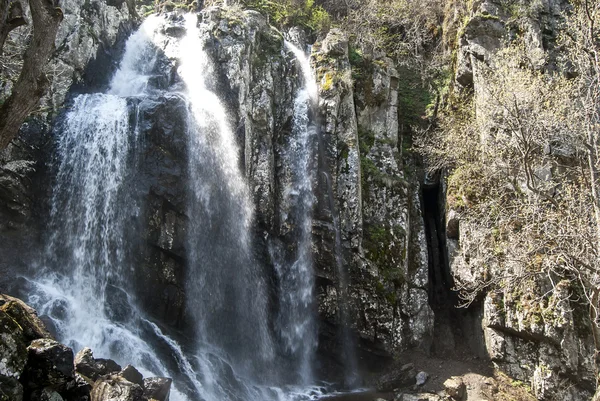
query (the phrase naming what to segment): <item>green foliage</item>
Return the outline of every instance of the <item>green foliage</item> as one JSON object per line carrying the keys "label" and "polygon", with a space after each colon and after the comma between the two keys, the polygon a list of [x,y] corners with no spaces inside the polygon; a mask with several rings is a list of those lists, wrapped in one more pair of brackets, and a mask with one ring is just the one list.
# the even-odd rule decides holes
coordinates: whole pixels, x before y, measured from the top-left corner
{"label": "green foliage", "polygon": [[382,52],[395,59],[409,59],[417,63],[432,54],[427,51],[432,49],[441,37],[441,26],[443,7],[446,0],[347,0],[347,17],[344,23],[346,30],[354,35],[360,48],[368,49],[369,53],[373,51]]}
{"label": "green foliage", "polygon": [[195,11],[198,7],[198,0],[136,0],[136,6],[138,14],[144,17],[154,13],[169,12],[176,10],[181,10],[185,12],[190,12]]}
{"label": "green foliage", "polygon": [[313,31],[320,33],[325,33],[329,28],[331,24],[331,20],[329,14],[320,6],[314,4],[314,0],[242,0],[246,7],[253,8],[266,14],[269,18],[271,22],[283,27],[300,26],[308,28]]}
{"label": "green foliage", "polygon": [[427,113],[435,99],[434,93],[424,86],[420,78],[418,71],[408,67],[399,67],[398,92],[398,102],[399,124],[407,129],[413,126],[421,126]]}
{"label": "green foliage", "polygon": [[[483,181],[482,171],[475,164],[465,164],[454,169],[447,179],[447,208],[461,211],[465,209],[484,202],[487,192],[484,186],[482,185]],[[493,233],[496,232],[495,236],[500,234],[493,230]]]}

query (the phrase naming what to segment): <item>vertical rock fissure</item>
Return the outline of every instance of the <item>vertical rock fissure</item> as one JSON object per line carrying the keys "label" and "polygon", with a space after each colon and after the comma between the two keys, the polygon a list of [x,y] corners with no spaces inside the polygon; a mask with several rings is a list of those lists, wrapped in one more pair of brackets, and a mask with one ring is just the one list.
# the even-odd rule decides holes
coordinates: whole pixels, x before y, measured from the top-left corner
{"label": "vertical rock fissure", "polygon": [[454,283],[449,267],[444,221],[445,217],[445,202],[441,192],[440,177],[436,175],[426,177],[422,187],[424,221],[427,240],[429,261],[429,303],[435,315],[434,330],[434,340],[432,346],[432,351],[437,354],[453,352],[455,348],[455,338],[458,327],[458,315],[455,310],[457,299],[456,295],[452,290]]}
{"label": "vertical rock fissure", "polygon": [[429,304],[434,313],[434,328],[432,350],[433,354],[460,357],[467,355],[481,357],[485,356],[485,351],[482,347],[483,343],[481,325],[481,306],[479,302],[475,302],[467,308],[459,308],[460,301],[457,293],[454,289],[455,283],[452,275],[448,250],[445,220],[446,203],[443,183],[439,174],[426,177],[422,185],[423,213],[428,250],[429,290]]}

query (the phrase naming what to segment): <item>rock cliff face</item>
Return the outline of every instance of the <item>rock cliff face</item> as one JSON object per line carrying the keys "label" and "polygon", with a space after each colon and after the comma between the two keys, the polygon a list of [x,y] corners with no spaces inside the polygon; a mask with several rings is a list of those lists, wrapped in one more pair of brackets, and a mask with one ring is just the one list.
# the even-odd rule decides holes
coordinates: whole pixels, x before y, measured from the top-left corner
{"label": "rock cliff face", "polygon": [[[340,324],[340,273],[336,267],[336,236],[334,218],[339,213],[343,266],[350,278],[351,321],[367,349],[381,353],[430,344],[433,324],[433,314],[427,303],[427,258],[418,187],[403,177],[398,145],[397,73],[389,60],[374,62],[365,79],[365,88],[355,91],[352,85],[347,40],[342,32],[333,30],[323,42],[314,46],[312,57],[320,82],[319,122],[322,142],[314,151],[315,165],[319,165],[319,173],[314,183],[316,202],[313,224],[313,252],[316,271],[323,344],[339,345],[334,327]],[[267,24],[266,19],[255,11],[213,7],[200,13],[202,37],[218,73],[214,85],[228,106],[230,121],[243,152],[244,170],[252,191],[255,205],[256,255],[269,269],[273,269],[273,248],[277,246],[285,259],[290,261],[296,245],[292,227],[286,217],[292,206],[284,191],[289,187],[291,163],[287,150],[292,127],[294,97],[299,89],[301,72],[292,55],[284,49],[282,34]],[[185,326],[185,301],[184,281],[186,265],[184,235],[193,216],[185,216],[186,149],[185,145],[183,104],[177,97],[165,97],[157,102],[139,104],[138,121],[143,147],[137,188],[143,209],[140,226],[143,237],[140,254],[145,255],[137,270],[140,301],[162,321],[181,327]],[[174,15],[166,35],[181,35],[181,20]],[[302,42],[302,35],[293,29],[289,39]],[[173,60],[165,58],[162,69],[174,69]]]}
{"label": "rock cliff face", "polygon": [[[483,348],[492,360],[513,378],[530,383],[535,396],[540,399],[553,399],[570,400],[589,399],[595,386],[592,362],[593,346],[587,308],[576,303],[577,285],[566,280],[553,283],[546,275],[532,277],[520,282],[503,281],[502,290],[490,291],[481,288],[473,307],[481,310],[483,333]],[[502,2],[482,1],[474,3],[462,34],[458,38],[456,82],[459,86],[473,89],[475,110],[484,107],[487,101],[486,82],[483,69],[494,66],[496,52],[504,47],[507,39],[519,33],[525,39],[527,55],[533,68],[543,71],[555,71],[556,65],[558,28],[566,2],[547,0],[531,4],[527,15],[516,18]],[[459,285],[476,289],[479,283],[510,276],[514,271],[507,271],[492,257],[487,257],[485,252],[478,252],[475,243],[489,232],[462,213],[452,202],[448,202],[446,218],[446,230],[451,270]],[[484,142],[488,132],[481,132],[481,137]],[[489,249],[490,256],[495,251]]]}
{"label": "rock cliff face", "polygon": [[[418,185],[415,177],[406,177],[401,155],[398,102],[398,73],[390,59],[361,61],[361,75],[354,87],[349,55],[348,40],[343,32],[333,29],[324,40],[312,49],[319,84],[322,133],[335,192],[335,206],[340,212],[340,228],[345,261],[350,273],[350,298],[354,313],[352,321],[362,338],[379,344],[389,351],[430,344],[433,326],[433,315],[428,303],[427,246],[425,240]],[[318,259],[318,266],[330,283],[321,288],[321,311],[326,317],[334,321],[336,274],[327,260]],[[324,237],[316,233],[315,237],[319,242]]]}
{"label": "rock cliff face", "polygon": [[[448,293],[454,279],[463,284],[473,284],[488,271],[476,260],[457,262],[454,250],[467,247],[471,237],[481,235],[479,228],[461,221],[460,212],[445,204],[446,186],[443,178],[423,186],[400,129],[402,83],[406,74],[390,58],[358,59],[343,31],[335,29],[312,47],[311,60],[318,82],[319,104],[313,116],[320,137],[312,158],[318,170],[313,183],[315,194],[312,228],[312,251],[316,275],[321,351],[334,364],[339,364],[340,340],[335,327],[350,325],[358,336],[362,355],[386,356],[409,348],[450,349],[454,344],[450,326],[457,322],[477,353],[488,356],[514,378],[530,382],[539,399],[579,400],[591,384],[592,369],[586,356],[592,352],[589,330],[579,326],[578,312],[557,291],[541,309],[532,300],[548,286],[543,280],[527,284],[532,291],[510,287],[501,292],[484,293],[470,312],[456,316],[439,304],[456,301]],[[285,50],[284,37],[304,48],[307,42],[299,28],[281,34],[259,12],[233,7],[209,7],[198,14],[202,39],[217,72],[213,87],[226,104],[230,126],[234,128],[254,204],[255,256],[272,276],[271,315],[276,308],[275,256],[289,260],[297,247],[293,225],[287,217],[292,206],[285,192],[291,181],[291,163],[287,152],[293,125],[294,99],[301,85],[301,72],[291,53]],[[57,40],[57,55],[52,61],[52,89],[42,102],[44,112],[24,125],[19,140],[0,156],[0,254],[0,277],[9,279],[35,265],[38,255],[30,249],[43,249],[45,210],[52,180],[53,139],[49,123],[71,94],[106,87],[124,37],[135,24],[126,3],[98,1],[62,3],[66,15]],[[139,132],[137,167],[131,190],[137,203],[131,227],[134,249],[136,300],[155,320],[178,329],[186,329],[186,233],[194,216],[186,215],[187,180],[186,104],[180,97],[166,91],[155,100],[132,100],[132,120]],[[491,63],[505,36],[511,34],[511,18],[498,1],[475,1],[457,46],[456,85],[474,89],[476,105],[485,101],[480,68]],[[551,47],[561,3],[547,0],[521,23],[534,61]],[[159,90],[181,86],[176,61],[168,57],[170,41],[185,35],[183,18],[174,12],[165,31],[165,40],[150,86]],[[567,292],[568,282],[556,285]],[[570,386],[582,377],[581,386]],[[347,302],[349,314],[341,313]]]}

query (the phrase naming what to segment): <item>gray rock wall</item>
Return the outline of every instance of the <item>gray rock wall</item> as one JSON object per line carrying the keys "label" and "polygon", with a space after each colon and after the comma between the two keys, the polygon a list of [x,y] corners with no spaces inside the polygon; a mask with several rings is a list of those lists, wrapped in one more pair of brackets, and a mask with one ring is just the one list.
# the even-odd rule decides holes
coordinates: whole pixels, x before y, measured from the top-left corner
{"label": "gray rock wall", "polygon": [[[340,324],[340,273],[336,268],[334,215],[339,217],[343,265],[349,277],[350,321],[364,349],[382,355],[412,347],[429,345],[433,328],[433,314],[427,302],[427,256],[419,189],[415,176],[407,176],[401,159],[398,122],[398,72],[390,59],[374,60],[360,80],[353,81],[347,36],[335,28],[325,39],[313,47],[312,60],[318,78],[320,101],[317,115],[322,141],[314,156],[320,170],[314,185],[316,198],[313,226],[313,244],[322,339],[337,342],[335,327]],[[283,34],[267,24],[266,18],[255,11],[213,7],[201,11],[203,40],[218,72],[212,84],[224,101],[242,154],[243,166],[255,202],[256,255],[268,269],[272,269],[270,246],[276,244],[292,256],[295,245],[292,228],[285,216],[292,206],[285,195],[292,169],[285,150],[290,139],[295,96],[301,84],[301,71],[283,45]],[[46,120],[61,108],[70,90],[96,90],[105,87],[118,59],[109,50],[119,46],[121,35],[131,28],[133,22],[125,3],[117,4],[94,1],[83,4],[67,1],[63,3],[65,17],[57,39],[57,56],[51,62],[52,88],[42,101],[46,113],[23,128],[24,146],[13,146],[4,152],[0,181],[0,205],[7,218],[3,219],[2,236],[9,239],[0,268],[12,272],[31,266],[31,261],[20,258],[27,247],[43,249],[42,228],[30,220],[35,216],[44,216],[44,205],[50,194],[52,141]],[[138,101],[133,119],[138,126],[141,146],[134,186],[140,212],[132,213],[139,220],[131,226],[131,238],[135,238],[137,300],[153,317],[170,326],[185,328],[186,233],[193,216],[186,216],[186,171],[185,104],[176,96],[165,95],[159,99]],[[165,79],[152,83],[163,88],[177,84],[176,61],[164,57],[160,64]],[[175,40],[181,33],[182,20],[173,14],[172,27],[164,32]],[[297,28],[289,36],[298,43],[305,40]]]}
{"label": "gray rock wall", "polygon": [[[536,397],[541,400],[572,400],[589,399],[595,387],[594,370],[592,365],[593,343],[586,310],[574,300],[578,297],[577,285],[565,280],[553,283],[546,275],[532,277],[522,281],[503,280],[501,289],[488,291],[480,288],[479,297],[483,299],[483,327],[486,353],[498,367],[515,379],[529,383]],[[474,90],[474,110],[486,106],[486,80],[480,71],[494,65],[495,53],[503,48],[518,29],[525,40],[527,54],[533,68],[548,72],[556,69],[555,60],[557,53],[556,39],[566,1],[546,0],[535,2],[504,2],[487,0],[474,3],[462,35],[458,39],[456,79],[457,86]],[[451,270],[459,285],[475,289],[481,283],[509,277],[521,268],[517,263],[499,264],[492,249],[480,249],[481,239],[488,235],[488,230],[471,219],[461,219],[461,211],[450,209],[447,213],[448,244]],[[510,6],[528,8],[529,12],[516,18],[510,11]],[[489,132],[481,130],[481,140],[485,142]],[[508,244],[518,238],[507,238]]]}

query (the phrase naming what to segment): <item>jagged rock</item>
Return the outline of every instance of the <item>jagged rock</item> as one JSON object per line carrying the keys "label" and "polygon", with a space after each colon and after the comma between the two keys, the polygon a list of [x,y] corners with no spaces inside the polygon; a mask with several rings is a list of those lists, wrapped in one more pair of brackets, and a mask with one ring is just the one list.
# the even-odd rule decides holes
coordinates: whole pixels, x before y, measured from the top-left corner
{"label": "jagged rock", "polygon": [[26,386],[30,388],[37,389],[47,387],[60,391],[65,388],[68,383],[73,381],[74,377],[73,364],[73,353],[70,348],[51,339],[39,339],[32,341],[28,348],[28,360],[24,375]]}
{"label": "jagged rock", "polygon": [[120,376],[131,382],[139,385],[143,387],[145,386],[144,381],[143,375],[134,367],[132,365],[128,365],[119,372],[119,376]]}
{"label": "jagged rock", "polygon": [[154,377],[150,378],[143,379],[144,387],[144,396],[149,399],[153,399],[159,401],[168,401],[172,379],[168,378],[158,377]]}
{"label": "jagged rock", "polygon": [[448,379],[443,383],[446,392],[452,399],[457,401],[461,401],[465,398],[467,394],[466,389],[466,385],[460,377],[452,377]]}
{"label": "jagged rock", "polygon": [[112,360],[108,359],[94,358],[92,350],[86,347],[77,353],[74,360],[75,371],[80,374],[96,381],[100,376],[121,371],[121,366]]}
{"label": "jagged rock", "polygon": [[90,394],[90,401],[142,401],[144,400],[142,387],[137,384],[133,383],[118,375],[110,375],[102,377],[98,380],[95,383]]}
{"label": "jagged rock", "polygon": [[88,377],[82,375],[76,372],[75,371],[74,377],[74,381],[70,385],[65,397],[68,400],[78,400],[85,401],[89,400],[94,381]]}
{"label": "jagged rock", "polygon": [[393,390],[399,388],[407,387],[415,384],[416,371],[413,364],[406,364],[399,369],[395,370],[384,375],[379,379],[376,386],[378,391],[383,392],[388,392]]}
{"label": "jagged rock", "polygon": [[30,401],[63,401],[63,397],[57,392],[51,388],[47,387],[33,391],[30,397]]}
{"label": "jagged rock", "polygon": [[23,401],[23,393],[24,393],[22,384],[15,378],[6,376],[0,375],[0,401]]}
{"label": "jagged rock", "polygon": [[0,310],[0,375],[18,379],[21,375],[27,361],[27,349],[22,329],[8,314]]}
{"label": "jagged rock", "polygon": [[47,338],[51,339],[52,337],[44,324],[37,315],[37,312],[32,308],[19,299],[0,294],[0,310],[2,310],[16,321],[22,329],[26,340],[30,341],[41,338]]}
{"label": "jagged rock", "polygon": [[458,214],[455,210],[450,210],[447,215],[446,222],[446,234],[449,239],[458,240],[459,238],[459,228],[460,218]]}

